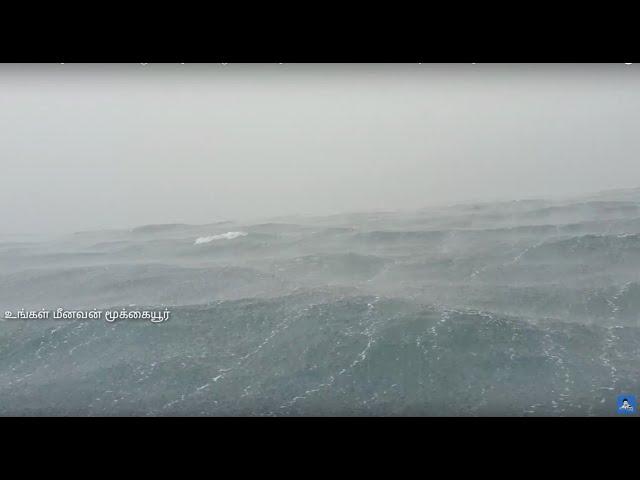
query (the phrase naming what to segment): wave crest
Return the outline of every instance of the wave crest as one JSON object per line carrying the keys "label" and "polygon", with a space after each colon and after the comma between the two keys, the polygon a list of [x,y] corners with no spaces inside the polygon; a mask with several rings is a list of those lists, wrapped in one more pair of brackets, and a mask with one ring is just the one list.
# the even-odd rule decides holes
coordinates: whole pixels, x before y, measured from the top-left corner
{"label": "wave crest", "polygon": [[227,232],[227,233],[216,235],[204,237],[200,237],[196,239],[194,243],[195,245],[209,243],[213,241],[222,240],[231,240],[236,238],[243,237],[249,235],[245,232]]}

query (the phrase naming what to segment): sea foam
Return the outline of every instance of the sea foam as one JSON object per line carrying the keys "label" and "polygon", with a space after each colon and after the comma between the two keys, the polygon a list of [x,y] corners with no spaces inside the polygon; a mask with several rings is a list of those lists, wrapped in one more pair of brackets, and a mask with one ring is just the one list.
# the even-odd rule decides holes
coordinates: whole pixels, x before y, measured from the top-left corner
{"label": "sea foam", "polygon": [[222,240],[231,240],[239,237],[243,237],[249,235],[245,232],[227,232],[227,233],[216,235],[204,237],[200,237],[196,239],[194,244],[196,245],[200,244],[209,243],[213,241]]}

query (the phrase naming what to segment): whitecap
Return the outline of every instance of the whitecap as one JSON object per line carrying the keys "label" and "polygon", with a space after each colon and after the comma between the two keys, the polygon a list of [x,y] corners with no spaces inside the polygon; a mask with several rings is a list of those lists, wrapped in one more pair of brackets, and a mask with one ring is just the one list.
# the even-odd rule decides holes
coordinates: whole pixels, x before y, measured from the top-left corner
{"label": "whitecap", "polygon": [[200,237],[195,240],[195,245],[207,243],[214,241],[221,240],[231,240],[236,238],[243,237],[249,234],[245,232],[227,232],[227,233],[216,235],[204,237]]}

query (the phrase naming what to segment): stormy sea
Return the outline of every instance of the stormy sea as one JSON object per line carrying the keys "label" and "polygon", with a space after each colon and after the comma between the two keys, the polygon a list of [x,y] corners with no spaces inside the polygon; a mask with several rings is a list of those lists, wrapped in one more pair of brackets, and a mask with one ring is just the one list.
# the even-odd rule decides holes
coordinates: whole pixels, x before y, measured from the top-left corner
{"label": "stormy sea", "polygon": [[[2,235],[0,243],[0,415],[25,416],[614,416],[618,394],[640,392],[640,189],[626,189],[568,198],[456,204],[413,211],[378,211],[325,216],[289,216],[252,223],[225,221],[202,225],[175,224],[142,226],[126,230],[89,231],[48,238],[37,235]],[[17,318],[19,311],[169,311],[167,320],[60,318]]]}

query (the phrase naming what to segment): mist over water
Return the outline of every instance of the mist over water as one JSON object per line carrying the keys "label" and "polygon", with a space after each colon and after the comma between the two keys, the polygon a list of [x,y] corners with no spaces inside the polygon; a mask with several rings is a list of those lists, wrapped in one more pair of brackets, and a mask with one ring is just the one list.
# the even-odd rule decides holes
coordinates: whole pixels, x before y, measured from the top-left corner
{"label": "mist over water", "polygon": [[133,228],[143,224],[204,223],[228,220],[252,222],[283,215],[323,215],[359,211],[411,210],[460,202],[559,197],[621,187],[637,187],[640,176],[640,141],[637,133],[640,122],[640,66],[617,64],[561,66],[545,65],[390,64],[374,65],[165,65],[64,65],[0,65],[0,137],[3,186],[0,190],[0,234],[62,234],[74,231]]}
{"label": "mist over water", "polygon": [[372,213],[294,218],[262,224],[151,225],[129,230],[83,232],[46,242],[0,242],[0,309],[171,308],[171,320],[160,324],[126,320],[110,323],[99,320],[4,320],[0,325],[0,413],[16,415],[614,415],[616,393],[638,391],[640,384],[640,190],[623,190],[561,202],[540,200],[460,205],[405,213]]}
{"label": "mist over water", "polygon": [[134,70],[135,66],[13,66],[0,68],[0,128],[4,182],[0,192],[0,313],[46,309],[171,310],[170,320],[161,323],[127,320],[0,320],[0,415],[507,415],[616,415],[616,395],[640,393],[640,188],[619,188],[640,185],[638,154],[638,72],[623,65],[561,67],[440,65],[324,66],[152,66]]}

